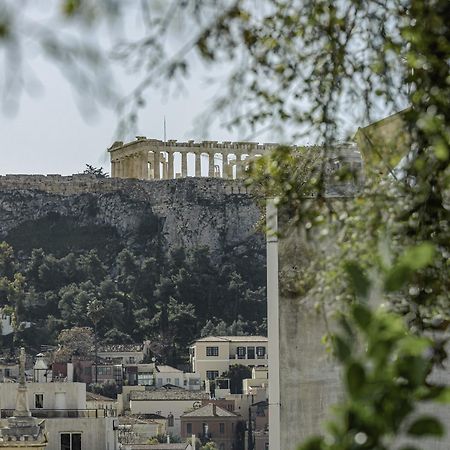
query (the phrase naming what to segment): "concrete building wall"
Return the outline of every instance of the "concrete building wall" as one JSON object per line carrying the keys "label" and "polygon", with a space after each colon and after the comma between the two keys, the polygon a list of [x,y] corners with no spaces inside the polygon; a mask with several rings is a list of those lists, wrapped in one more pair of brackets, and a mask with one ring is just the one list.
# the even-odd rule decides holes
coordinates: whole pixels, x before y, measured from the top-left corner
{"label": "concrete building wall", "polygon": [[81,433],[81,445],[82,450],[116,450],[118,446],[114,424],[114,418],[76,418],[76,419],[62,418],[58,419],[46,419],[45,423],[48,436],[48,445],[46,450],[61,450],[60,446],[61,434],[70,432]]}
{"label": "concrete building wall", "polygon": [[[322,433],[327,419],[331,417],[330,407],[340,401],[343,392],[340,377],[340,367],[326,350],[321,338],[335,326],[333,315],[335,304],[330,307],[322,304],[320,312],[316,307],[316,299],[305,296],[296,296],[290,288],[289,282],[291,273],[301,270],[302,264],[308,264],[308,258],[311,242],[306,242],[304,233],[296,229],[290,229],[284,222],[277,229],[282,231],[282,240],[274,236],[268,238],[268,318],[269,340],[269,393],[270,449],[295,450],[301,442],[312,435]],[[427,404],[419,407],[419,413],[425,412],[437,415],[445,426],[450,427],[450,410],[449,406]],[[433,439],[416,442],[419,448],[430,450],[448,450],[450,446],[450,430],[443,440]],[[438,382],[444,384],[450,384],[450,364],[448,361],[446,367],[432,374]],[[276,221],[272,219],[272,224],[276,225]]]}
{"label": "concrete building wall", "polygon": [[[42,394],[43,402],[42,409],[86,409],[86,385],[83,383],[56,383],[26,383],[27,389],[28,404],[30,409],[36,409],[36,401],[35,394]],[[14,409],[16,404],[17,388],[19,384],[13,383],[0,383],[0,409]]]}

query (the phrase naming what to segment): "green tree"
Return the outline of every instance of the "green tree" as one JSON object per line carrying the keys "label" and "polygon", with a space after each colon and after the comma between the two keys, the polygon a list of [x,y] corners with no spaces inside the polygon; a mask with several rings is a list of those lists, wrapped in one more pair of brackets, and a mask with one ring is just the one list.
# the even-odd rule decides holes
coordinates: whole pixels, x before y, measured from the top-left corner
{"label": "green tree", "polygon": [[98,168],[93,166],[89,164],[86,164],[86,168],[83,172],[83,174],[93,175],[94,177],[102,179],[108,177],[108,173],[103,170],[103,167]]}
{"label": "green tree", "polygon": [[252,377],[252,372],[250,368],[246,366],[240,364],[236,364],[229,367],[228,371],[223,373],[222,377],[230,379],[230,392],[233,394],[242,394],[242,380]]}
{"label": "green tree", "polygon": [[60,346],[60,347],[55,354],[55,360],[69,362],[72,355],[83,356],[91,356],[94,348],[94,334],[92,329],[88,327],[74,327],[70,329],[65,329],[60,332],[57,340]]}

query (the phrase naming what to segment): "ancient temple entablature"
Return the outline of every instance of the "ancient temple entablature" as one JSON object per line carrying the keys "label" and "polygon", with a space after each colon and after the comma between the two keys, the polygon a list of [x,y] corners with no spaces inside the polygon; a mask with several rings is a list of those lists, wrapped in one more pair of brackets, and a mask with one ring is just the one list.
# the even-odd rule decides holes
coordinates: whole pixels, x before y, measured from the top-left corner
{"label": "ancient temple entablature", "polygon": [[137,136],[136,140],[125,144],[119,141],[114,143],[108,150],[111,160],[111,177],[122,178],[133,178],[145,180],[174,179],[174,178],[192,176],[199,177],[204,176],[231,179],[242,178],[244,169],[248,164],[250,159],[263,155],[275,148],[278,144],[260,144],[252,142],[230,142],[204,141],[198,144],[193,141],[181,142],[174,140],[163,141]]}

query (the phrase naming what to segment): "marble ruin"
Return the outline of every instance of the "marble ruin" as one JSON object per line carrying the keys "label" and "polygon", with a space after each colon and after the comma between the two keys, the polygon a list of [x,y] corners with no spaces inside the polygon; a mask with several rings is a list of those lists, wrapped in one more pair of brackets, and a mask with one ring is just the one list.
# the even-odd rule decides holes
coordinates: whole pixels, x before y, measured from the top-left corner
{"label": "marble ruin", "polygon": [[[190,176],[199,177],[203,176],[230,179],[239,179],[243,177],[243,172],[251,159],[263,155],[276,147],[278,144],[260,144],[252,142],[230,142],[204,141],[198,144],[191,140],[187,142],[178,142],[174,140],[164,141],[137,136],[135,141],[124,144],[120,141],[115,142],[108,150],[111,160],[111,178],[133,178],[147,180],[171,179]],[[202,158],[208,157],[208,162],[202,171]],[[195,168],[192,174],[188,175],[188,166]],[[180,166],[181,170],[175,172],[175,165]]]}

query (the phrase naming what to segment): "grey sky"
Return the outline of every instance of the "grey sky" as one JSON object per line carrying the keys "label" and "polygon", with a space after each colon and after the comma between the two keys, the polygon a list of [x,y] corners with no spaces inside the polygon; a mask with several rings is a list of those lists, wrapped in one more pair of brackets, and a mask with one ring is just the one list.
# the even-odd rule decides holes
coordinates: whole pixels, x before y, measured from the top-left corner
{"label": "grey sky", "polygon": [[[77,100],[73,88],[62,75],[57,67],[39,54],[35,55],[33,45],[26,43],[24,60],[29,67],[25,67],[42,85],[42,89],[32,89],[33,83],[28,86],[33,93],[24,92],[20,97],[20,106],[15,114],[0,113],[0,174],[27,173],[51,173],[70,174],[82,171],[87,163],[97,166],[103,165],[109,172],[109,165],[106,150],[116,138],[117,116],[113,108],[100,108],[95,115],[87,115],[77,107]],[[163,139],[163,119],[166,115],[167,127],[167,139],[183,139],[243,140],[244,136],[239,136],[237,132],[231,132],[217,122],[208,129],[209,135],[195,127],[195,120],[207,107],[217,87],[212,88],[205,84],[205,77],[212,74],[199,64],[185,83],[186,91],[166,98],[159,92],[149,91],[145,98],[148,106],[140,112],[138,127],[135,134],[159,139]],[[32,15],[32,19],[47,20],[51,16],[47,1],[36,0],[26,12]],[[113,70],[123,92],[129,92],[138,81],[138,77],[128,76],[116,64]],[[126,23],[132,30],[136,27],[135,18],[126,18]],[[0,63],[0,69],[4,70],[4,59]],[[106,40],[105,36],[99,38]]]}

